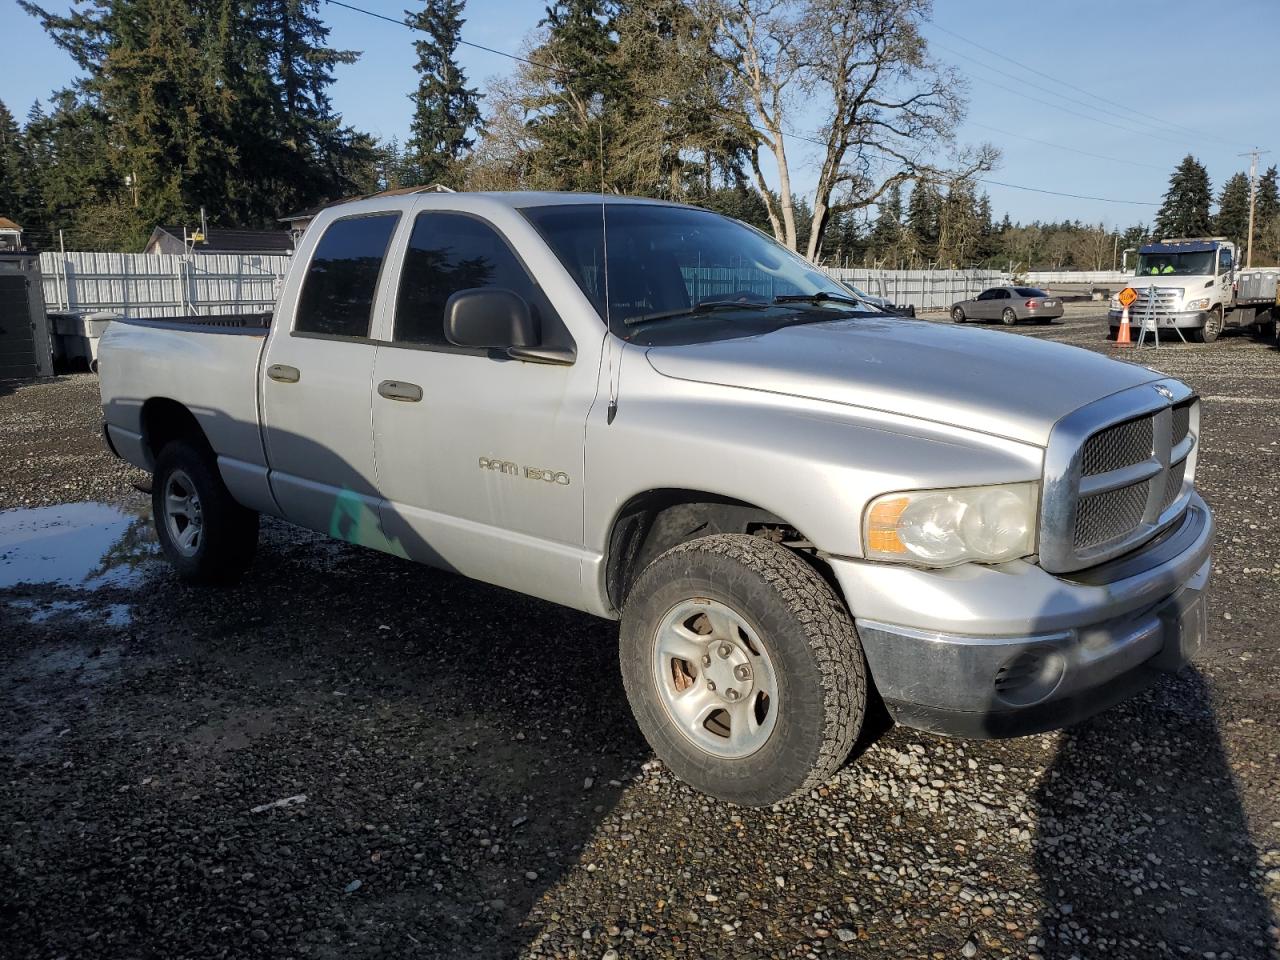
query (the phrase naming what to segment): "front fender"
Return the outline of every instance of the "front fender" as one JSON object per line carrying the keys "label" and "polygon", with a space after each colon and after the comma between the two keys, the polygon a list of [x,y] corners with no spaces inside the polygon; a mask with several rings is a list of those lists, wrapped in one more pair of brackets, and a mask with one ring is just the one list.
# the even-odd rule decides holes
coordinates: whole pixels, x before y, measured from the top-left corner
{"label": "front fender", "polygon": [[586,453],[586,544],[604,556],[615,517],[629,500],[649,490],[671,488],[699,491],[749,503],[782,518],[822,551],[845,557],[862,556],[861,520],[865,506],[872,498],[891,491],[1040,480],[1044,456],[1040,447],[890,413],[736,387],[677,380],[659,375],[645,362],[641,351],[626,351],[616,417],[610,424],[603,410],[594,410],[588,422]]}

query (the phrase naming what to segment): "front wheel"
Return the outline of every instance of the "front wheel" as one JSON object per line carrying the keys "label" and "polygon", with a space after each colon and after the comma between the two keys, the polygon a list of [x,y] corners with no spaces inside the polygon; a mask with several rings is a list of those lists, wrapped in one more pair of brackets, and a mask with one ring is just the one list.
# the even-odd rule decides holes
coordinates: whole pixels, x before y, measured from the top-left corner
{"label": "front wheel", "polygon": [[794,553],[763,538],[741,535],[716,535],[677,546],[650,563],[630,593],[623,612],[620,653],[623,680],[636,720],[652,748],[676,775],[699,790],[739,805],[765,806],[799,795],[829,779],[846,759],[862,727],[867,707],[867,673],[863,652],[850,615],[827,582]]}
{"label": "front wheel", "polygon": [[1214,343],[1220,336],[1223,329],[1223,316],[1220,308],[1215,308],[1208,313],[1203,327],[1193,330],[1191,338],[1192,342],[1203,343]]}
{"label": "front wheel", "polygon": [[951,312],[951,319],[957,324],[965,322],[966,316],[962,308],[956,305]]}
{"label": "front wheel", "polygon": [[226,583],[234,581],[248,569],[256,549],[259,524],[258,514],[243,507],[234,500],[221,479],[212,452],[202,445],[189,441],[175,441],[165,446],[156,460],[152,488],[153,519],[162,550],[181,578],[192,583]]}
{"label": "front wheel", "polygon": [[1017,322],[1017,316],[1015,312],[1012,308],[1006,308],[1002,311],[1001,318],[1002,323],[1007,326],[1014,326]]}

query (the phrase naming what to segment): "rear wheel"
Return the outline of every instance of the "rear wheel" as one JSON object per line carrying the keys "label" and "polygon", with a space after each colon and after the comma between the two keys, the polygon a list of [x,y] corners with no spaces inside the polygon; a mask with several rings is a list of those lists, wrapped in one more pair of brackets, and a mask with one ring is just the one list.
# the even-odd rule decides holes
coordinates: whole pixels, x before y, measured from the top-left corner
{"label": "rear wheel", "polygon": [[162,550],[181,578],[194,583],[227,583],[238,579],[251,563],[256,548],[259,522],[258,514],[243,507],[232,498],[218,473],[215,459],[206,446],[182,439],[165,445],[156,461],[152,487],[153,518]]}
{"label": "rear wheel", "polygon": [[951,317],[954,323],[964,323],[967,318],[962,308],[956,305],[951,312]]}
{"label": "rear wheel", "polygon": [[794,553],[760,537],[719,534],[679,545],[649,564],[630,593],[623,611],[620,656],[624,685],[639,726],[658,756],[685,782],[720,799],[749,806],[766,806],[800,794],[829,779],[845,760],[863,724],[867,707],[866,665],[851,617],[828,583]]}
{"label": "rear wheel", "polygon": [[1001,318],[1002,323],[1007,326],[1014,326],[1017,322],[1017,316],[1015,312],[1012,308],[1006,308],[1002,311]]}

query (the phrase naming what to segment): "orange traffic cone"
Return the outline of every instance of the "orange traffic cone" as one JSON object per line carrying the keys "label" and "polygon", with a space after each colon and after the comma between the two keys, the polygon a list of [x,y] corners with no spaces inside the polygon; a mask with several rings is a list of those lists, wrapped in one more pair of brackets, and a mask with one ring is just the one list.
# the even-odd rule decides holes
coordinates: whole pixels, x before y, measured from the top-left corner
{"label": "orange traffic cone", "polygon": [[1116,347],[1125,346],[1132,346],[1130,323],[1130,315],[1129,306],[1123,308],[1120,326],[1118,332],[1116,343]]}

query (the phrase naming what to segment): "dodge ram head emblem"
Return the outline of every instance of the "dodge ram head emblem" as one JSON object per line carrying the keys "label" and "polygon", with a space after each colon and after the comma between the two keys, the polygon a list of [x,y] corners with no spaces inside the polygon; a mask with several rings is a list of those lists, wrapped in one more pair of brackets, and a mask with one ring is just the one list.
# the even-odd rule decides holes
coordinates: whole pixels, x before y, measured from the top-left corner
{"label": "dodge ram head emblem", "polygon": [[1173,392],[1163,385],[1157,384],[1153,388],[1162,396],[1168,400],[1173,400],[1174,396]]}

